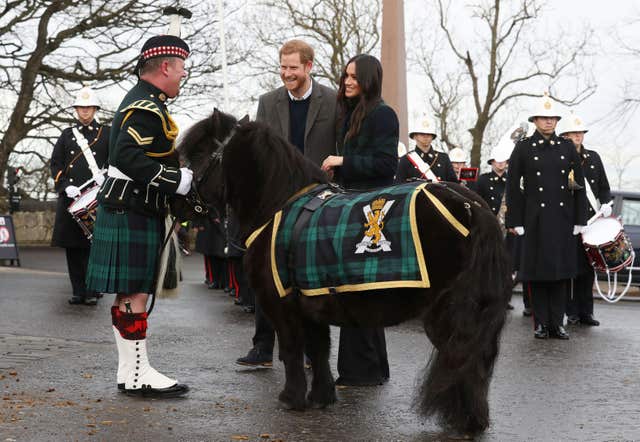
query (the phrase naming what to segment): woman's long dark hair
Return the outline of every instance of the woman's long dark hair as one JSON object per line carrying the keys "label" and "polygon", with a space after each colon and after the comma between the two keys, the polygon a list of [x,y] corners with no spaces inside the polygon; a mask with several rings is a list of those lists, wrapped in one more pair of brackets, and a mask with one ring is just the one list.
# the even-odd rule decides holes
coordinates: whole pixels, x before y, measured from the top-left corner
{"label": "woman's long dark hair", "polygon": [[340,80],[340,84],[337,96],[338,105],[340,113],[340,121],[344,122],[349,109],[353,104],[349,104],[350,99],[345,96],[345,80],[347,76],[347,68],[351,63],[355,63],[356,76],[361,92],[358,97],[353,98],[357,103],[351,115],[349,129],[345,137],[345,141],[356,135],[360,131],[362,123],[368,113],[380,103],[381,99],[382,80],[383,74],[381,63],[376,57],[366,54],[360,54],[351,58],[344,67]]}

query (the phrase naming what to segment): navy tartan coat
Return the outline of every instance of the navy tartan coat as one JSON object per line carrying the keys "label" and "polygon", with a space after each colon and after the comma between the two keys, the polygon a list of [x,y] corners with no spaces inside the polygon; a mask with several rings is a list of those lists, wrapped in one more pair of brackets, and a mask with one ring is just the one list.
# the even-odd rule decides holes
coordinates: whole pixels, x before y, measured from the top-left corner
{"label": "navy tartan coat", "polygon": [[399,121],[394,110],[382,101],[365,117],[358,134],[346,140],[344,138],[349,128],[350,111],[346,115],[341,136],[342,140],[340,153],[343,157],[343,164],[339,170],[340,182],[346,189],[365,190],[392,184],[397,167],[397,149],[399,137]]}

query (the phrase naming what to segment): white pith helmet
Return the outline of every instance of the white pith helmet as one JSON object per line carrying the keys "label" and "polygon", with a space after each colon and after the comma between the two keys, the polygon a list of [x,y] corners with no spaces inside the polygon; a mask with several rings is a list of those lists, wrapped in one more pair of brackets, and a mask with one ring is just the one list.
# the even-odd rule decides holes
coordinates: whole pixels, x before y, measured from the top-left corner
{"label": "white pith helmet", "polygon": [[507,139],[506,140],[502,140],[492,149],[491,154],[487,161],[490,166],[492,161],[501,162],[507,161],[510,157],[515,144],[511,140]]}
{"label": "white pith helmet", "polygon": [[532,112],[528,118],[528,122],[533,122],[534,117],[557,117],[559,121],[562,117],[559,110],[559,104],[550,98],[548,92],[545,92],[543,96],[542,96],[533,112]]}
{"label": "white pith helmet", "polygon": [[409,129],[409,137],[413,139],[413,135],[421,133],[424,134],[430,134],[434,136],[434,139],[437,138],[435,120],[429,116],[425,115],[415,119]]}
{"label": "white pith helmet", "polygon": [[462,149],[457,147],[452,149],[451,149],[449,153],[450,162],[454,163],[465,163],[468,161],[468,157],[466,152]]}
{"label": "white pith helmet", "polygon": [[95,92],[91,88],[87,87],[83,87],[78,93],[74,102],[71,106],[74,107],[80,106],[83,107],[96,106],[94,107],[101,108],[100,103]]}
{"label": "white pith helmet", "polygon": [[589,130],[583,119],[577,115],[572,112],[565,117],[559,125],[560,127],[558,133],[561,135],[571,132],[580,132],[585,133],[589,131]]}

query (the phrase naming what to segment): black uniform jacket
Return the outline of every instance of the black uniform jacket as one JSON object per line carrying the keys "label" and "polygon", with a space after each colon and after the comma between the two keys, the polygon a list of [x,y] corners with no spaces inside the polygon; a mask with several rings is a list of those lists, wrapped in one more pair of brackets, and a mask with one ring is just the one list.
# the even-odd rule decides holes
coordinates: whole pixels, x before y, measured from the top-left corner
{"label": "black uniform jacket", "polygon": [[501,177],[492,170],[491,172],[481,174],[475,186],[472,190],[474,190],[485,200],[492,210],[494,214],[498,214],[502,200],[506,185],[507,177],[506,171]]}
{"label": "black uniform jacket", "polygon": [[[458,182],[458,178],[454,171],[449,158],[447,154],[440,152],[436,152],[432,147],[426,153],[417,147],[415,150],[426,164],[432,168],[430,169],[439,180],[443,181]],[[399,159],[395,180],[396,183],[402,183],[412,178],[421,178],[421,172],[413,166],[406,155]]]}
{"label": "black uniform jacket", "polygon": [[[582,165],[586,181],[589,185],[596,199],[602,204],[609,202],[612,199],[610,191],[610,187],[602,161],[598,153],[592,150],[588,150],[581,146],[579,153],[582,159]],[[593,269],[589,263],[587,256],[581,241],[577,243],[578,267],[578,274],[591,273]],[[588,218],[591,218],[596,212],[588,202]]]}
{"label": "black uniform jacket", "polygon": [[72,127],[64,129],[54,147],[50,163],[51,170],[58,199],[55,224],[52,236],[52,245],[67,248],[89,248],[90,244],[80,227],[67,210],[73,199],[66,197],[65,188],[71,185],[79,187],[92,178],[92,173],[72,131],[74,126],[86,137],[91,152],[94,157],[99,168],[103,168],[107,162],[110,127],[98,124],[94,119],[87,127],[78,122]]}
{"label": "black uniform jacket", "polygon": [[578,237],[573,235],[573,225],[586,225],[587,217],[587,202],[585,190],[570,190],[570,176],[578,184],[583,183],[584,177],[581,164],[581,159],[571,141],[559,137],[554,134],[546,141],[537,130],[531,137],[524,138],[516,144],[509,161],[509,173],[507,177],[506,198],[507,205],[506,224],[508,228],[520,226],[525,228],[519,267],[522,279],[526,281],[553,281],[571,278],[576,274],[577,267],[575,250]]}
{"label": "black uniform jacket", "polygon": [[[596,199],[602,204],[608,203],[612,199],[610,189],[610,187],[602,161],[598,153],[592,150],[589,150],[581,146],[580,153],[582,159],[581,163],[584,171],[585,179],[589,185]],[[595,212],[589,203],[588,207],[589,213],[589,218],[593,216]]]}
{"label": "black uniform jacket", "polygon": [[101,188],[98,199],[99,203],[107,208],[132,210],[147,216],[165,216],[168,210],[169,201],[178,187],[181,175],[177,153],[175,151],[175,140],[178,134],[178,128],[168,112],[165,103],[167,97],[162,91],[141,79],[137,84],[124,98],[114,116],[109,146],[109,165],[115,167],[130,179],[109,176]]}

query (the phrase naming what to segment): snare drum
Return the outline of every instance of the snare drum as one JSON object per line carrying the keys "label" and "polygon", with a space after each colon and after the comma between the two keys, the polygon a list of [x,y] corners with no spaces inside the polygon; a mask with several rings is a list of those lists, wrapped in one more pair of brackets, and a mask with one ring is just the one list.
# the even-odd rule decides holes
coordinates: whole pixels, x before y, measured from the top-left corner
{"label": "snare drum", "polygon": [[582,234],[582,241],[590,263],[596,271],[614,273],[630,265],[633,259],[633,249],[629,240],[620,221],[615,218],[609,217],[607,218],[598,218],[591,224],[584,228]]}
{"label": "snare drum", "polygon": [[97,196],[100,189],[100,185],[95,185],[82,193],[73,203],[71,203],[67,210],[77,222],[89,240],[92,240],[93,227],[96,219],[97,201]]}

